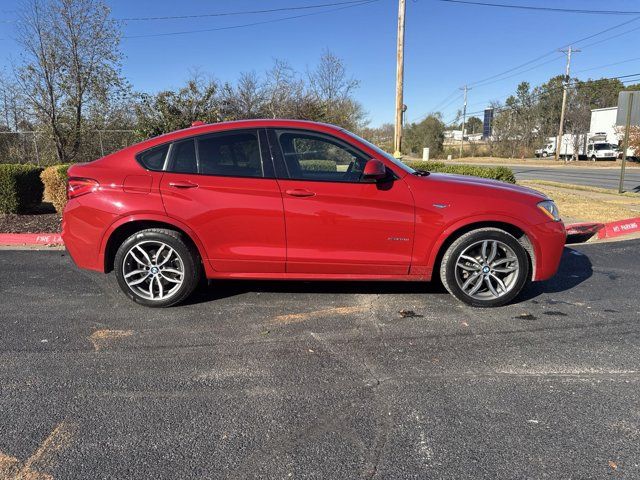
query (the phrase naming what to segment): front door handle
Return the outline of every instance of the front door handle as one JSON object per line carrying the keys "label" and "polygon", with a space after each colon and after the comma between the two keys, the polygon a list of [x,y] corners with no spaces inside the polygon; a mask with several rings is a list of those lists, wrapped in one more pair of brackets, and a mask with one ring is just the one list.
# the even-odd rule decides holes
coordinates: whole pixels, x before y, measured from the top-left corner
{"label": "front door handle", "polygon": [[176,182],[171,182],[170,181],[169,186],[176,188],[183,189],[195,188],[199,185],[188,181],[178,181]]}
{"label": "front door handle", "polygon": [[289,189],[284,192],[288,195],[296,197],[310,197],[315,196],[315,193],[305,189]]}

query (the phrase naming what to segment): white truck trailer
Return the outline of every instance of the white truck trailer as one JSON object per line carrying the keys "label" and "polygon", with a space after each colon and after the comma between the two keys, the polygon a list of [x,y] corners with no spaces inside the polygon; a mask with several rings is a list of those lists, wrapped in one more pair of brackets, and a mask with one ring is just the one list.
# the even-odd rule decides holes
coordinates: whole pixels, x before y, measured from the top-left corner
{"label": "white truck trailer", "polygon": [[[618,156],[622,157],[622,148],[624,131],[616,126],[617,113],[618,107],[612,107],[592,110],[591,115],[590,132],[593,132],[593,135],[605,136],[605,141],[618,146]],[[630,147],[627,151],[628,158],[637,160],[639,155]]]}
{"label": "white truck trailer", "polygon": [[[577,158],[582,159],[586,158],[588,143],[586,134],[575,135],[571,134],[564,134],[561,141],[559,153],[559,157],[563,159],[568,159]],[[547,142],[542,148],[535,151],[536,157],[546,158],[555,156],[557,139],[554,137],[549,137]]]}
{"label": "white truck trailer", "polygon": [[[562,138],[559,153],[560,158],[566,160],[576,159],[583,160],[615,160],[618,155],[617,145],[608,141],[606,135],[600,134],[565,134]],[[555,156],[556,148],[556,138],[550,137],[547,142],[542,148],[535,151],[536,157],[546,158]]]}

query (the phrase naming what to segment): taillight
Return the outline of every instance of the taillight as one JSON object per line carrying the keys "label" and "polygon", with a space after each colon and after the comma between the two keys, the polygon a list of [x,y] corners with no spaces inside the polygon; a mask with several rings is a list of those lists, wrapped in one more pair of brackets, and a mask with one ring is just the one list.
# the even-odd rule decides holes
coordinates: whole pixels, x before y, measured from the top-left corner
{"label": "taillight", "polygon": [[70,199],[78,197],[95,191],[99,187],[99,183],[95,180],[86,178],[70,178],[68,182],[67,189],[67,198]]}

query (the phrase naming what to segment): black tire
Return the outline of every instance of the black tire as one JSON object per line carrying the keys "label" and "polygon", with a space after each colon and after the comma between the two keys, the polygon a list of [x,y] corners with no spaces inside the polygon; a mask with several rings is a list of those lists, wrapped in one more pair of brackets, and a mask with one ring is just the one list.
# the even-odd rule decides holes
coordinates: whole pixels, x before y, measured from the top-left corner
{"label": "black tire", "polygon": [[[114,269],[119,286],[126,296],[135,302],[148,307],[164,308],[179,304],[189,297],[198,285],[202,277],[202,266],[200,257],[196,249],[184,239],[183,235],[178,232],[169,229],[153,228],[140,231],[127,238],[118,248],[114,261]],[[134,245],[148,243],[152,244],[159,241],[173,249],[179,258],[183,272],[182,284],[178,287],[167,298],[154,300],[144,297],[127,284],[124,271],[127,266],[124,261],[131,262],[127,255]]]}
{"label": "black tire", "polygon": [[597,158],[595,155],[591,157],[591,161],[594,162],[598,161],[597,160]]}
{"label": "black tire", "polygon": [[[529,280],[530,262],[528,253],[521,243],[512,235],[498,228],[481,228],[462,235],[449,246],[442,259],[440,266],[440,278],[445,288],[457,299],[471,306],[485,308],[502,306],[510,302],[517,297]],[[497,298],[479,299],[469,295],[463,291],[456,277],[456,265],[461,254],[468,248],[485,240],[496,240],[508,246],[516,256],[518,263],[518,269],[511,282],[506,293]]]}
{"label": "black tire", "polygon": [[548,153],[547,152],[543,152],[542,155],[543,158],[547,158],[548,157]]}

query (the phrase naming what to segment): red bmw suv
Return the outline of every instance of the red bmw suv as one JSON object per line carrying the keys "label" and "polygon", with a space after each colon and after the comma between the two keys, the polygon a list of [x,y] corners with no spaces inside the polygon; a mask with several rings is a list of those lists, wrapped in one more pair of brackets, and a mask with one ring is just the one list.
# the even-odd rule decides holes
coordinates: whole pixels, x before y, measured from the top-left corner
{"label": "red bmw suv", "polygon": [[180,303],[190,295],[203,275],[210,279],[382,280],[427,281],[438,275],[450,293],[463,302],[478,307],[500,306],[514,299],[529,280],[545,280],[556,274],[565,241],[565,231],[554,202],[535,191],[505,183],[464,176],[434,174],[409,168],[370,143],[336,126],[303,121],[277,120],[254,120],[213,124],[205,124],[153,138],[90,163],[75,165],[69,169],[68,200],[63,219],[63,240],[78,267],[104,272],[114,271],[121,289],[134,301],[150,307],[165,307]]}

